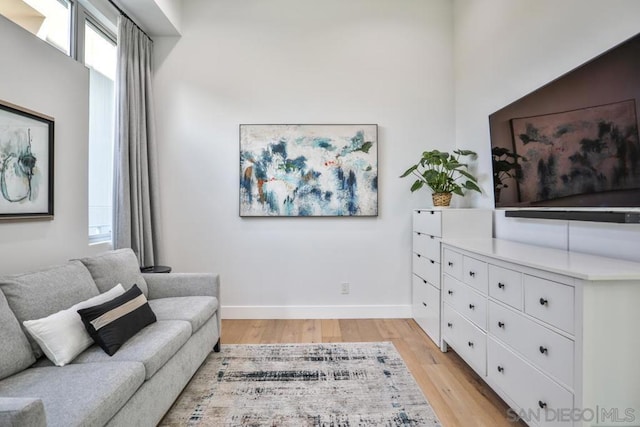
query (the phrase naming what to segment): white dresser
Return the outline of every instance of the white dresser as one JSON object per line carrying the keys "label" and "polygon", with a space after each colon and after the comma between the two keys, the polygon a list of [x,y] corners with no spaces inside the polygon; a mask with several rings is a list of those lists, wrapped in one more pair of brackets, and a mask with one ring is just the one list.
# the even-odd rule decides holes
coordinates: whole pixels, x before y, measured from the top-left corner
{"label": "white dresser", "polygon": [[441,252],[440,243],[443,238],[489,238],[492,234],[492,210],[468,209],[433,208],[413,211],[413,246],[412,279],[413,283],[412,292],[413,318],[435,343],[440,345],[440,323],[441,303],[440,299],[441,277]]}
{"label": "white dresser", "polygon": [[640,264],[595,256],[495,239],[461,240],[445,239],[442,243],[442,350],[450,346],[512,407],[509,415],[512,419],[519,416],[530,425],[595,426],[640,426]]}

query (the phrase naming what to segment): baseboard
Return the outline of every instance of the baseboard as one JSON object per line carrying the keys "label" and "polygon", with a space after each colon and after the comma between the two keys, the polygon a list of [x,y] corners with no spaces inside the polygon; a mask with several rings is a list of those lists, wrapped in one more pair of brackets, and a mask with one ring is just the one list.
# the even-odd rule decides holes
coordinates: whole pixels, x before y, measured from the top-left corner
{"label": "baseboard", "polygon": [[411,305],[348,305],[318,306],[315,305],[311,306],[222,306],[221,313],[222,319],[336,319],[359,318],[408,318],[412,317],[412,309]]}

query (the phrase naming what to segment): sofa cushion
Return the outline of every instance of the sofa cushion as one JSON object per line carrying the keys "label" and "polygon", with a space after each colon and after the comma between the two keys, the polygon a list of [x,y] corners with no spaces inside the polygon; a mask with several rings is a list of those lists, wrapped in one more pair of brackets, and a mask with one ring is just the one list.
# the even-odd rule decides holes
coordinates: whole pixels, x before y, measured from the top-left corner
{"label": "sofa cushion", "polygon": [[116,354],[110,357],[97,346],[92,346],[75,359],[71,364],[78,364],[98,362],[109,362],[134,361],[143,363],[146,371],[145,378],[149,379],[187,342],[191,334],[191,328],[189,323],[184,321],[160,321],[150,325],[142,330],[123,345]]}
{"label": "sofa cushion", "polygon": [[3,293],[0,291],[0,344],[0,380],[26,368],[35,362],[35,360],[28,340],[15,316],[11,310]]}
{"label": "sofa cushion", "polygon": [[116,353],[124,343],[148,325],[155,322],[156,318],[145,297],[137,286],[133,285],[129,290],[111,300],[92,307],[83,308],[77,311],[89,334],[98,345],[110,356]]}
{"label": "sofa cushion", "polygon": [[[98,295],[99,291],[89,272],[80,261],[72,261],[66,264],[52,267],[34,272],[0,278],[0,287],[17,319],[21,323],[26,320],[38,319],[68,308],[77,303]],[[42,351],[34,339],[28,336],[33,352],[36,357],[42,356]]]}
{"label": "sofa cushion", "polygon": [[121,363],[83,364],[72,364],[61,367],[48,367],[27,369],[0,382],[0,395],[6,397],[30,397],[43,399],[48,426],[74,426],[105,425],[131,397],[144,381],[144,368],[141,363],[131,362],[119,362]]}
{"label": "sofa cushion", "polygon": [[149,300],[149,303],[158,320],[184,320],[190,322],[192,329],[192,334],[196,332],[206,321],[214,315],[218,308],[218,301],[216,297],[196,296],[188,297],[172,297]]}
{"label": "sofa cushion", "polygon": [[139,262],[134,252],[130,248],[109,251],[96,256],[84,258],[80,260],[90,272],[100,292],[105,292],[120,282],[124,287],[126,291],[135,284],[141,289],[145,296],[148,296],[148,290],[146,282],[140,271]]}
{"label": "sofa cushion", "polygon": [[49,360],[59,367],[67,364],[83,351],[94,343],[83,323],[77,310],[106,302],[124,293],[122,285],[118,285],[106,292],[74,305],[68,309],[59,311],[44,318],[26,321],[22,322],[28,332],[37,342]]}
{"label": "sofa cushion", "polygon": [[0,426],[18,426],[41,427],[47,427],[45,411],[42,400],[37,398],[18,398],[0,397]]}

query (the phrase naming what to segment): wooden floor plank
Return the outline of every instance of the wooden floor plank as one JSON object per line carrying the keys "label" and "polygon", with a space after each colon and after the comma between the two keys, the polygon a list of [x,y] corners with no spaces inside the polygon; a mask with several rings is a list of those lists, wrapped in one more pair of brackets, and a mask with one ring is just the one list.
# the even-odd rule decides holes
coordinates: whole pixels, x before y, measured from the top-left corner
{"label": "wooden floor plank", "polygon": [[308,343],[317,343],[322,342],[322,336],[321,321],[313,319],[307,319],[303,321],[302,328],[302,332],[301,341]]}
{"label": "wooden floor plank", "polygon": [[321,319],[321,336],[322,342],[338,342],[342,340],[341,337],[342,336],[338,319]]}
{"label": "wooden floor plank", "polygon": [[223,320],[222,332],[222,345],[229,344],[307,343],[324,342],[356,342],[389,341],[393,343],[444,426],[479,426],[496,427],[516,425],[525,425],[511,423],[507,413],[508,407],[454,351],[443,353],[412,319],[305,319],[303,320]]}
{"label": "wooden floor plank", "polygon": [[355,319],[340,319],[339,322],[341,334],[341,340],[344,342],[356,342],[360,339],[358,327]]}

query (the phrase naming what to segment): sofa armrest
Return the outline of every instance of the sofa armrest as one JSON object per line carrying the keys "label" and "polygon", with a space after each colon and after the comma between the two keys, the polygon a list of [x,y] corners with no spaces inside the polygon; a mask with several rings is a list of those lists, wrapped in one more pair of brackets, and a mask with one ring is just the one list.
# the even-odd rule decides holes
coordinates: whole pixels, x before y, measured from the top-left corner
{"label": "sofa armrest", "polygon": [[[219,335],[222,331],[222,326],[220,312],[220,286],[218,274],[208,273],[142,273],[148,287],[148,295],[150,300],[155,299],[173,297],[196,296],[212,296],[217,298],[218,302],[218,312],[216,313]],[[218,342],[214,348],[219,352],[219,339]]]}
{"label": "sofa armrest", "polygon": [[46,427],[46,419],[44,407],[42,400],[37,398],[18,398],[0,397],[0,426],[6,426],[19,427],[23,426]]}
{"label": "sofa armrest", "polygon": [[149,299],[154,299],[170,297],[195,296],[214,296],[220,300],[219,283],[219,276],[212,273],[169,273],[163,274],[143,273],[143,277],[147,283],[149,290]]}

